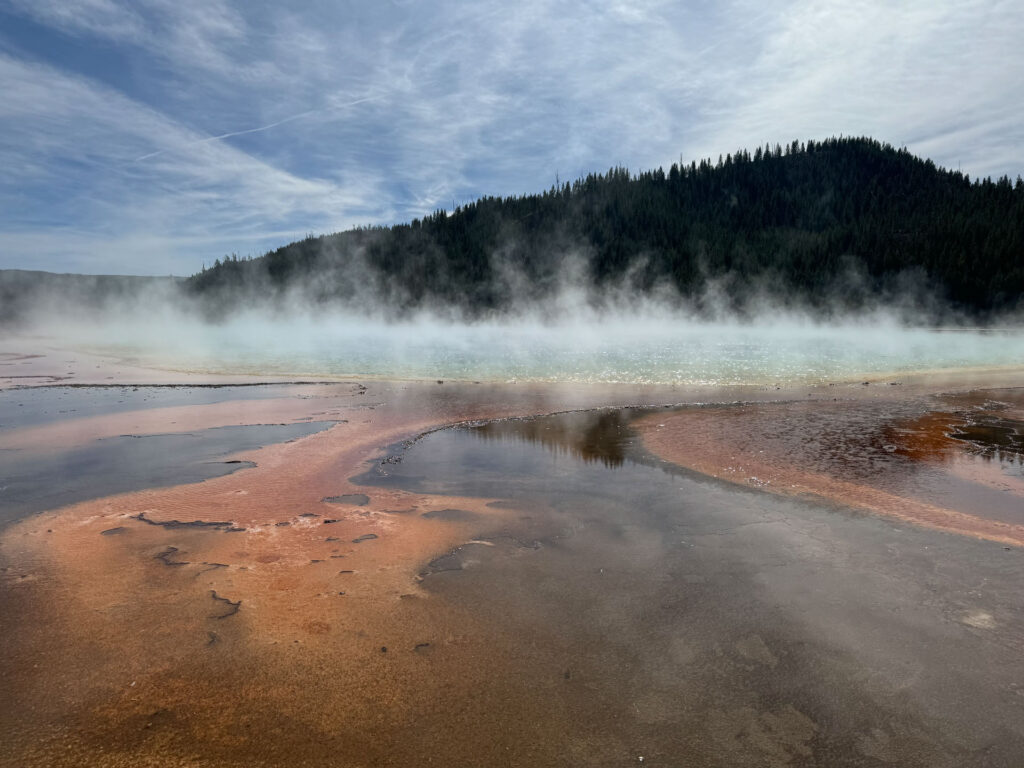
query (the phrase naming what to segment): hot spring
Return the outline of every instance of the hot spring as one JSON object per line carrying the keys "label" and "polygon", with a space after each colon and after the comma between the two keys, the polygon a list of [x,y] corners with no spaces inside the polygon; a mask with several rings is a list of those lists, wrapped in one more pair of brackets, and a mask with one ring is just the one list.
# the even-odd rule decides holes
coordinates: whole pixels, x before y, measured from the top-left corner
{"label": "hot spring", "polygon": [[752,385],[795,385],[926,372],[1013,367],[1024,363],[1024,331],[911,328],[895,323],[870,320],[832,324],[790,321],[743,323],[707,323],[665,316],[548,323],[541,321],[458,323],[429,318],[403,322],[388,322],[341,316],[272,318],[252,314],[217,325],[177,317],[49,329],[44,336],[52,344],[115,357],[126,363],[181,371],[290,376],[321,375],[408,379],[412,378],[502,382],[511,381],[658,384],[705,386]]}

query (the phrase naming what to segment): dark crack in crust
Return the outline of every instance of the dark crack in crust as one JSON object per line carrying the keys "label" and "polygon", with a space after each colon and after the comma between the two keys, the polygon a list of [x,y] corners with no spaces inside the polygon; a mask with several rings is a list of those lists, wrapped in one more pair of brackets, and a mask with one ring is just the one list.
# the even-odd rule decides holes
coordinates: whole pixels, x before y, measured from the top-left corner
{"label": "dark crack in crust", "polygon": [[211,598],[216,602],[225,604],[228,608],[227,611],[221,614],[214,614],[209,616],[210,619],[221,620],[237,614],[243,601],[233,601],[227,598],[219,596],[215,590],[210,590]]}
{"label": "dark crack in crust", "polygon": [[180,550],[176,547],[172,546],[168,546],[167,548],[154,556],[154,558],[160,560],[165,566],[183,566],[191,564],[187,561],[181,561],[173,560],[172,557]]}
{"label": "dark crack in crust", "polygon": [[246,529],[238,527],[231,521],[203,521],[199,520],[187,521],[172,520],[162,521],[154,520],[145,516],[145,511],[129,517],[149,525],[163,527],[171,530],[189,528],[217,530],[228,532],[238,532],[243,531]]}

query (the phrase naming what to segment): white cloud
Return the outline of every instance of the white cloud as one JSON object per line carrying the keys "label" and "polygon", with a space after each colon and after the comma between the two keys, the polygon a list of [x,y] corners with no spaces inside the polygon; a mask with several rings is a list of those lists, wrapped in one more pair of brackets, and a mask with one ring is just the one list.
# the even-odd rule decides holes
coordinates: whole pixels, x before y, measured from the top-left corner
{"label": "white cloud", "polygon": [[73,34],[93,36],[110,40],[130,43],[164,55],[170,60],[229,74],[237,68],[225,54],[225,45],[245,39],[246,27],[243,17],[222,0],[135,0],[131,3],[120,0],[9,0],[14,7],[35,20]]}
{"label": "white cloud", "polygon": [[217,0],[12,0],[14,9],[85,42],[114,46],[138,66],[132,93],[62,70],[58,54],[48,66],[9,56],[0,62],[5,94],[0,107],[0,163],[19,174],[18,186],[0,184],[0,243],[8,261],[21,257],[3,232],[26,234],[46,216],[42,201],[53,199],[58,222],[101,238],[133,228],[162,235],[186,272],[233,237],[242,251],[269,232],[299,232],[405,219],[484,194],[518,194],[546,188],[555,180],[623,164],[638,169],[795,139],[870,134],[974,174],[1024,173],[1024,109],[1018,97],[1024,65],[1024,11],[1017,4],[969,0],[962,3],[802,0],[766,5],[745,0],[713,4],[584,0],[524,0],[513,9],[501,1],[364,4],[355,7],[316,2],[275,6]]}
{"label": "white cloud", "polygon": [[[211,142],[153,110],[96,84],[46,67],[0,56],[0,78],[8,88],[0,105],[0,163],[20,171],[16,189],[5,194],[40,190],[49,204],[43,213],[48,222],[39,226],[48,242],[70,227],[88,226],[92,241],[104,235],[112,239],[151,239],[158,236],[178,245],[235,238],[237,251],[254,242],[264,243],[268,231],[302,232],[358,222],[367,213],[366,202],[379,194],[373,181],[353,175],[347,187],[325,178],[308,178],[289,173],[222,142]],[[5,254],[23,253],[16,244],[25,242],[23,224],[9,220],[0,239]],[[188,150],[160,155],[140,164],[131,160],[154,145]],[[68,249],[95,253],[96,247],[80,248],[81,235],[68,239]],[[122,265],[150,271],[138,258]]]}
{"label": "white cloud", "polygon": [[143,36],[145,27],[143,20],[132,8],[114,0],[8,0],[14,8],[39,21],[72,33],[88,33],[116,39],[136,39]]}
{"label": "white cloud", "polygon": [[989,2],[938,4],[930,2],[848,4],[837,0],[809,0],[791,4],[767,25],[759,55],[727,69],[718,77],[718,90],[708,97],[720,106],[720,117],[696,128],[702,153],[720,152],[723,139],[728,147],[831,135],[871,135],[932,157],[941,164],[956,166],[958,158],[974,174],[1024,172],[1022,113],[1018,97],[1024,56],[1018,42],[1024,35],[1024,12]]}

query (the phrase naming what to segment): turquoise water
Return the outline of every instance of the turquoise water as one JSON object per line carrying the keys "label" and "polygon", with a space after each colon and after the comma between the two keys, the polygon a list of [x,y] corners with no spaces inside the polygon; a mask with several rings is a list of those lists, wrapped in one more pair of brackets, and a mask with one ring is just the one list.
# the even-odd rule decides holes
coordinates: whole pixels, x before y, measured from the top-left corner
{"label": "turquoise water", "polygon": [[783,384],[856,379],[922,371],[1019,366],[1024,364],[1024,331],[975,332],[914,329],[879,323],[823,326],[807,324],[714,325],[662,319],[590,323],[525,323],[469,325],[434,321],[394,324],[345,319],[277,321],[264,319],[213,326],[182,324],[174,328],[119,328],[116,333],[71,337],[82,348],[117,356],[128,362],[187,371],[282,375],[322,375],[503,381],[545,381],[706,385]]}

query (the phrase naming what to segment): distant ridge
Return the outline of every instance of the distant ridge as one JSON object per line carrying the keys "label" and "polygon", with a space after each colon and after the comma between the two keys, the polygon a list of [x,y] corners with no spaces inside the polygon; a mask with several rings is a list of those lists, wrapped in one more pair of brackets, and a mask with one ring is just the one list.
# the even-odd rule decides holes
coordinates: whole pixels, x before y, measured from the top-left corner
{"label": "distant ridge", "polygon": [[209,317],[223,316],[239,308],[343,307],[400,316],[426,309],[472,318],[557,307],[569,291],[593,304],[652,296],[669,303],[684,303],[697,314],[756,314],[759,308],[789,306],[825,313],[879,306],[910,306],[922,322],[990,324],[1005,313],[1024,310],[1024,180],[1007,178],[976,180],[870,138],[835,138],[762,147],[634,175],[620,167],[521,197],[485,197],[467,205],[389,227],[368,227],[296,241],[257,258],[228,257],[188,279],[55,275],[14,270],[0,271],[0,321],[57,287],[76,298],[109,303],[148,286],[181,286],[181,302]]}
{"label": "distant ridge", "polygon": [[[190,278],[188,288],[196,294],[247,297],[270,295],[298,286],[315,302],[360,302],[370,298],[398,309],[442,305],[477,314],[513,310],[524,301],[541,301],[557,292],[569,256],[578,259],[576,280],[597,291],[622,284],[643,294],[665,285],[699,302],[713,286],[718,297],[739,308],[765,293],[814,306],[837,300],[856,306],[879,297],[926,289],[971,315],[1016,308],[1024,292],[1024,182],[1020,179],[976,180],[870,138],[834,138],[743,150],[719,158],[635,174],[616,167],[534,195],[511,198],[486,197],[468,205],[392,227],[366,228],[294,242],[254,260],[228,259]],[[853,271],[856,281],[839,279]]]}

